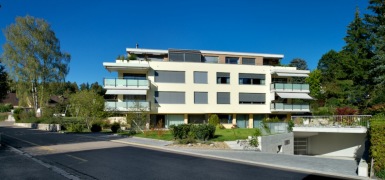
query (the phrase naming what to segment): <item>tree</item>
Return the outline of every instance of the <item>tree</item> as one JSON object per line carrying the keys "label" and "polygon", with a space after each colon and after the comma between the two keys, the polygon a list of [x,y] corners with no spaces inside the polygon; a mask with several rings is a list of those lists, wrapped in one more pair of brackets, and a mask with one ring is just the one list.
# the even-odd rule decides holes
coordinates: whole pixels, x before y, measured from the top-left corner
{"label": "tree", "polygon": [[374,55],[372,58],[373,62],[372,70],[370,72],[371,77],[376,85],[385,85],[385,15],[384,17],[385,11],[385,3],[381,0],[370,0],[369,3],[368,9],[373,11],[373,13],[365,15],[365,19],[369,29],[371,33],[370,36],[370,41]]}
{"label": "tree", "polygon": [[309,74],[309,78],[308,76],[305,81],[309,84],[310,88],[310,95],[315,98],[317,99],[321,97],[322,92],[321,91],[321,71],[317,69],[315,69]]}
{"label": "tree", "polygon": [[294,58],[291,62],[290,60],[289,66],[292,67],[296,67],[298,71],[299,70],[308,70],[308,66],[306,61],[300,58]]}
{"label": "tree", "polygon": [[86,83],[84,83],[80,84],[80,91],[86,90],[90,90],[90,86],[88,82]]}
{"label": "tree", "polygon": [[139,101],[135,101],[133,106],[130,109],[127,114],[126,121],[127,119],[127,124],[130,124],[133,129],[138,130],[142,132],[145,132],[142,130],[146,128],[146,124],[149,123],[148,115],[149,116],[148,108],[141,105]]}
{"label": "tree", "polygon": [[88,129],[90,129],[93,121],[105,116],[104,109],[104,98],[95,92],[91,90],[84,90],[71,95],[69,100],[70,106],[70,111],[72,115],[78,117],[82,118],[87,126]]}
{"label": "tree", "polygon": [[94,82],[96,83],[92,83],[90,87],[91,90],[93,90],[100,95],[103,96],[105,95],[106,91],[102,86],[97,83],[99,82]]}
{"label": "tree", "polygon": [[35,110],[49,99],[49,95],[45,92],[47,87],[47,83],[52,82],[59,82],[64,80],[69,71],[68,63],[70,62],[70,55],[66,53],[61,52],[59,40],[56,37],[49,24],[45,20],[29,16],[16,18],[16,23],[10,25],[3,31],[7,42],[3,46],[3,52],[2,56],[3,62],[7,67],[10,76],[17,84],[17,94],[19,98],[29,102]]}
{"label": "tree", "polygon": [[7,95],[9,89],[8,76],[6,72],[5,73],[5,68],[0,63],[0,88],[1,86],[0,91],[0,100],[4,99]]}

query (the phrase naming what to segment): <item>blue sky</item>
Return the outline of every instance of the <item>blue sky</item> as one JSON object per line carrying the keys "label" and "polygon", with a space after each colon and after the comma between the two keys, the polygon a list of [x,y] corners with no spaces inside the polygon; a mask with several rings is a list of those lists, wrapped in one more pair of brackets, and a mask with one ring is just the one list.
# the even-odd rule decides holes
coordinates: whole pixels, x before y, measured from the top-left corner
{"label": "blue sky", "polygon": [[[282,54],[286,57],[281,62],[287,64],[294,58],[298,57],[306,60],[310,69],[314,69],[322,55],[332,49],[339,51],[345,44],[343,40],[346,34],[346,27],[353,20],[356,7],[360,8],[361,13],[367,13],[368,0],[296,0],[292,1],[286,0],[196,0],[192,1],[170,0],[157,1],[153,0],[22,0],[0,0],[0,28],[3,29],[15,21],[15,17],[29,15],[47,20],[51,25],[61,43],[61,50],[71,54],[70,72],[66,80],[80,84],[84,82],[97,82],[102,83],[104,77],[116,77],[115,73],[110,73],[102,67],[102,62],[114,62],[116,57],[125,53],[125,48],[132,47],[137,43],[143,48],[162,49],[175,48],[264,53]],[[0,45],[4,44],[5,40],[4,35],[0,35]]]}

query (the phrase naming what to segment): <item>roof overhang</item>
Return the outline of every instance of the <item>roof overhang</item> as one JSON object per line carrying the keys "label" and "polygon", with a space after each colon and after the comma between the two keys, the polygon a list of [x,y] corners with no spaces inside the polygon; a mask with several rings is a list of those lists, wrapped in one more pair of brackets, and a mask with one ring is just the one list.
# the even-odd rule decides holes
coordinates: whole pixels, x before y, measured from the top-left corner
{"label": "roof overhang", "polygon": [[[218,51],[202,50],[198,50],[203,54],[213,54],[228,55],[232,55],[237,56],[235,55],[244,56],[258,56],[268,58],[273,58],[280,59],[284,58],[284,55],[280,54],[272,54],[256,53],[240,52],[236,52]],[[128,53],[139,54],[150,54],[157,55],[168,54],[169,52],[169,50],[150,49],[134,48],[126,48],[126,50]],[[173,49],[171,50],[175,50],[177,49]]]}
{"label": "roof overhang", "polygon": [[131,63],[131,61],[128,63],[114,63],[104,62],[103,65],[107,70],[111,72],[111,71],[126,70],[147,70],[151,67],[150,66],[148,62],[138,63]]}
{"label": "roof overhang", "polygon": [[271,71],[271,74],[276,74],[277,76],[284,77],[310,77],[307,75],[311,72],[308,70],[303,70],[287,69],[275,69]]}
{"label": "roof overhang", "polygon": [[147,93],[147,91],[145,90],[108,90],[107,89],[106,94],[111,95],[121,95],[119,94],[126,95],[146,95]]}
{"label": "roof overhang", "polygon": [[305,93],[277,93],[278,96],[284,99],[303,99],[312,100],[313,98],[307,94]]}

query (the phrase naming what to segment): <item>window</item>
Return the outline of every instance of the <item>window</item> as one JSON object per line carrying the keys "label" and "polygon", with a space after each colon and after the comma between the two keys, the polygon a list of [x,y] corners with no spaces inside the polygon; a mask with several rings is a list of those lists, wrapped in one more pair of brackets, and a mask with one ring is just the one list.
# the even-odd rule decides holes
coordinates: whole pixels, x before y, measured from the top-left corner
{"label": "window", "polygon": [[286,78],[272,78],[272,83],[287,83],[288,81],[288,79]]}
{"label": "window", "polygon": [[218,118],[219,118],[221,124],[232,124],[232,118],[233,120],[232,115],[233,114],[218,114]]}
{"label": "window", "polygon": [[139,102],[146,101],[146,95],[123,95],[124,102],[125,101],[137,101]]}
{"label": "window", "polygon": [[230,84],[230,73],[222,72],[217,72],[217,84]]}
{"label": "window", "polygon": [[201,52],[200,51],[190,50],[184,50],[170,49],[169,52],[169,61],[184,62],[201,62],[202,60],[201,56]]}
{"label": "window", "polygon": [[226,57],[225,59],[225,63],[228,64],[238,64],[239,58],[237,57]]}
{"label": "window", "polygon": [[203,62],[208,63],[218,63],[219,59],[219,57],[217,56],[204,56]]}
{"label": "window", "polygon": [[155,71],[155,82],[159,82],[174,83],[185,83],[185,72],[183,71]]}
{"label": "window", "polygon": [[135,74],[127,73],[123,73],[123,78],[126,79],[141,80],[146,80],[146,74]]}
{"label": "window", "polygon": [[217,104],[230,104],[230,92],[217,92]]}
{"label": "window", "polygon": [[160,91],[155,91],[155,103],[162,104],[185,104],[185,92],[178,92]]}
{"label": "window", "polygon": [[239,104],[265,104],[266,99],[265,96],[267,96],[263,93],[239,93]]}
{"label": "window", "polygon": [[188,117],[188,123],[191,124],[189,123],[198,124],[203,124],[207,122],[207,118],[208,119],[206,114],[189,114]]}
{"label": "window", "polygon": [[199,84],[207,84],[207,72],[194,71],[194,83]]}
{"label": "window", "polygon": [[263,58],[263,65],[273,66],[278,65],[279,65],[279,59],[275,59]]}
{"label": "window", "polygon": [[251,65],[255,65],[255,58],[242,58],[242,64]]}
{"label": "window", "polygon": [[239,76],[239,84],[249,84],[260,85],[264,85],[265,83],[265,75],[263,74],[252,74],[244,73],[240,73]]}
{"label": "window", "polygon": [[208,104],[208,93],[206,92],[194,92],[194,104]]}

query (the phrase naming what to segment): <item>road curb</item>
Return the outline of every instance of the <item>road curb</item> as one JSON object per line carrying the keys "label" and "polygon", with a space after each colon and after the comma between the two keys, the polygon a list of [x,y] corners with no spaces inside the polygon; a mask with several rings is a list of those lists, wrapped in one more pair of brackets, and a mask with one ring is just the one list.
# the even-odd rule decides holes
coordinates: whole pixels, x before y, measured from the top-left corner
{"label": "road curb", "polygon": [[36,158],[29,154],[18,149],[7,144],[4,144],[4,146],[9,148],[11,151],[16,153],[20,155],[22,155],[28,158],[45,167],[56,173],[61,175],[68,179],[75,180],[80,180],[80,178],[69,173],[62,169],[44,162]]}

